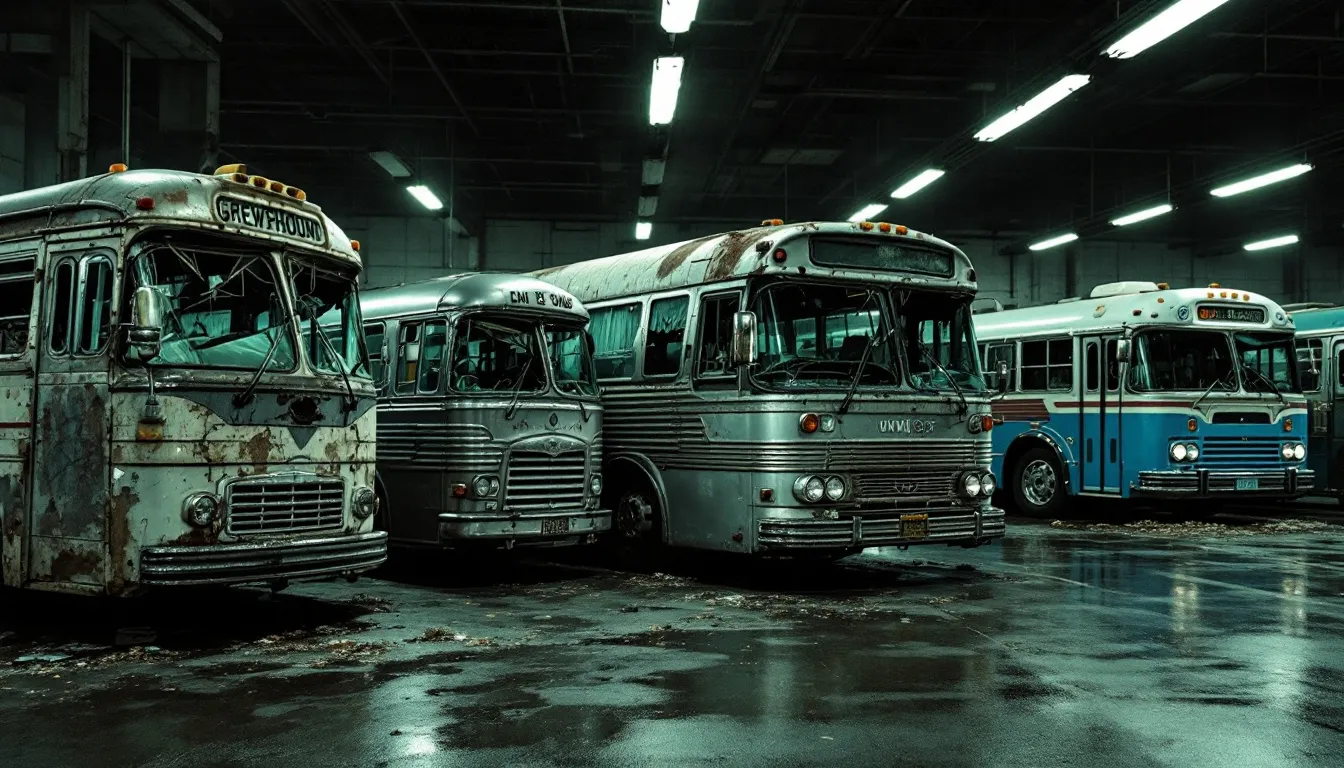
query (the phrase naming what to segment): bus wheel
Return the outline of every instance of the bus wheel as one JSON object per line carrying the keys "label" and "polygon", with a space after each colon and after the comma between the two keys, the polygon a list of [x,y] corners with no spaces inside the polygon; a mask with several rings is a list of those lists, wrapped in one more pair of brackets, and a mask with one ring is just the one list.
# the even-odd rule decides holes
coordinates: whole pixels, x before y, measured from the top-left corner
{"label": "bus wheel", "polygon": [[641,489],[631,489],[622,495],[613,510],[613,526],[621,539],[651,540],[656,536],[658,516],[657,501],[648,491]]}
{"label": "bus wheel", "polygon": [[375,531],[388,531],[388,525],[389,505],[386,492],[383,484],[380,478],[375,478],[375,491],[377,503],[373,526]]}
{"label": "bus wheel", "polygon": [[1032,447],[1017,462],[1012,477],[1012,492],[1015,505],[1021,513],[1035,517],[1056,516],[1064,507],[1066,493],[1063,474],[1054,455],[1046,447]]}

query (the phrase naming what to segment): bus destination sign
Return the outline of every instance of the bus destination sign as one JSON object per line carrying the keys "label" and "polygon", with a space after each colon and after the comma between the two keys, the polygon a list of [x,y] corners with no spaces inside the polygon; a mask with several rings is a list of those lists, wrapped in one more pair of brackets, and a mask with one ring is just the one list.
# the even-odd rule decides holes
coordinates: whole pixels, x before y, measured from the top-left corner
{"label": "bus destination sign", "polygon": [[1198,307],[1197,314],[1198,319],[1202,321],[1213,321],[1247,323],[1263,323],[1265,319],[1265,310],[1261,307],[1216,305],[1202,305]]}
{"label": "bus destination sign", "polygon": [[322,222],[314,217],[283,208],[270,206],[253,201],[226,195],[218,195],[215,200],[215,216],[223,223],[269,234],[296,239],[319,245],[326,244],[326,235]]}

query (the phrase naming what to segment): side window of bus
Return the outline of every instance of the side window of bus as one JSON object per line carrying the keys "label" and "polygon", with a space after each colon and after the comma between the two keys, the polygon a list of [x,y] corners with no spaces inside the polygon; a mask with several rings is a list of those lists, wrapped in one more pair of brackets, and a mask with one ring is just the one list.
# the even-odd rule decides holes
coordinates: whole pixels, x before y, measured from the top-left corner
{"label": "side window of bus", "polygon": [[35,287],[34,276],[36,259],[30,255],[16,257],[10,257],[0,260],[0,356],[17,356],[22,354],[27,346],[31,311]]}
{"label": "side window of bus", "polygon": [[418,392],[423,393],[435,393],[439,391],[442,374],[447,332],[446,320],[436,320],[425,323],[421,353]]}
{"label": "side window of bus", "polygon": [[385,333],[385,325],[381,323],[371,323],[364,326],[365,341],[369,357],[372,378],[380,393],[385,387],[385,362],[383,358],[383,345]]}
{"label": "side window of bus", "polygon": [[633,375],[634,345],[641,318],[642,306],[638,303],[632,303],[590,310],[590,332],[594,339],[596,375],[598,379],[614,379],[629,378]]}
{"label": "side window of bus", "polygon": [[413,394],[417,379],[420,359],[422,322],[402,322],[399,328],[399,338],[397,360],[397,373],[394,390],[398,394]]}
{"label": "side window of bus", "polygon": [[1296,355],[1302,389],[1305,392],[1318,392],[1321,388],[1321,366],[1323,359],[1323,341],[1319,339],[1307,339],[1298,342],[1296,346]]}
{"label": "side window of bus", "polygon": [[1066,391],[1072,388],[1073,381],[1072,338],[1022,342],[1021,389],[1025,391]]}
{"label": "side window of bus", "polygon": [[1086,344],[1085,366],[1086,364],[1085,379],[1085,385],[1086,391],[1098,392],[1099,382],[1099,346],[1097,342],[1089,340]]}
{"label": "side window of bus", "polygon": [[113,278],[112,264],[106,256],[93,256],[85,259],[82,266],[83,277],[81,284],[79,315],[79,328],[74,351],[78,355],[97,355],[104,349],[111,333],[110,315],[112,306]]}
{"label": "side window of bus", "polygon": [[76,261],[69,259],[64,259],[57,265],[56,272],[55,301],[51,311],[50,328],[50,350],[53,354],[62,355],[69,352],[71,332],[74,322],[75,305],[74,300],[76,273]]}
{"label": "side window of bus", "polygon": [[644,365],[643,372],[645,376],[674,376],[680,371],[689,302],[689,296],[678,296],[654,300],[650,307],[649,323],[646,334]]}
{"label": "side window of bus", "polygon": [[1015,369],[1015,344],[994,344],[987,347],[984,357],[985,361],[984,368],[986,379],[991,389],[997,390],[1000,385],[998,379],[998,369],[1001,362],[1007,363],[1009,372],[1008,374],[1009,390],[1011,390]]}
{"label": "side window of bus", "polygon": [[699,330],[696,371],[697,377],[717,377],[730,375],[734,373],[730,365],[730,355],[734,315],[739,310],[741,299],[738,293],[705,297],[702,301],[702,306],[698,320]]}
{"label": "side window of bus", "polygon": [[1108,391],[1115,391],[1118,389],[1119,377],[1119,362],[1116,357],[1117,347],[1117,339],[1111,339],[1106,341],[1106,387]]}

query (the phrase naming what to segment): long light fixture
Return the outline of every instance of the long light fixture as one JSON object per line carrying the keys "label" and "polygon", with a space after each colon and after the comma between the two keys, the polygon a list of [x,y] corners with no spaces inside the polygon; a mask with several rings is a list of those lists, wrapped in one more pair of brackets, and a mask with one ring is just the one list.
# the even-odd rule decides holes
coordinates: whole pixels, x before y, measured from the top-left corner
{"label": "long light fixture", "polygon": [[1312,170],[1313,166],[1309,164],[1303,163],[1270,172],[1245,180],[1211,190],[1211,194],[1216,197],[1229,197],[1300,176]]}
{"label": "long light fixture", "polygon": [[1151,219],[1172,212],[1175,207],[1167,203],[1120,217],[1111,221],[1110,224],[1119,227],[1130,225]]}
{"label": "long light fixture", "polygon": [[1118,59],[1128,59],[1161,42],[1180,30],[1225,4],[1229,0],[1179,0],[1133,31],[1123,37],[1105,51],[1104,55]]}
{"label": "long light fixture", "polygon": [[978,140],[991,143],[1043,113],[1072,93],[1087,85],[1091,80],[1091,75],[1081,75],[1075,74],[1064,77],[1023,104],[984,127],[973,137]]}
{"label": "long light fixture", "polygon": [[696,16],[700,0],[662,0],[661,25],[664,30],[671,34],[680,34],[688,31]]}
{"label": "long light fixture", "polygon": [[422,185],[413,185],[407,187],[407,191],[419,202],[426,208],[430,210],[439,210],[443,208],[443,204],[439,198],[426,186]]}
{"label": "long light fixture", "polygon": [[652,230],[652,223],[648,221],[637,221],[635,227],[635,238],[638,240],[646,240],[650,239]]}
{"label": "long light fixture", "polygon": [[1243,246],[1246,251],[1251,252],[1265,250],[1295,244],[1299,242],[1299,237],[1295,234],[1290,234],[1259,241],[1248,243]]}
{"label": "long light fixture", "polygon": [[926,169],[903,184],[890,194],[893,199],[904,199],[908,198],[945,175],[945,171],[936,169]]}
{"label": "long light fixture", "polygon": [[411,169],[395,153],[384,150],[369,151],[369,157],[393,178],[406,178],[412,175]]}
{"label": "long light fixture", "polygon": [[871,204],[866,206],[848,218],[849,222],[859,222],[867,220],[890,207],[886,204]]}
{"label": "long light fixture", "polygon": [[1029,245],[1029,250],[1034,251],[1042,251],[1080,239],[1076,233],[1068,233],[1054,237]]}
{"label": "long light fixture", "polygon": [[671,123],[675,113],[681,81],[684,58],[675,57],[659,57],[654,60],[650,93],[649,120],[651,125],[665,125]]}

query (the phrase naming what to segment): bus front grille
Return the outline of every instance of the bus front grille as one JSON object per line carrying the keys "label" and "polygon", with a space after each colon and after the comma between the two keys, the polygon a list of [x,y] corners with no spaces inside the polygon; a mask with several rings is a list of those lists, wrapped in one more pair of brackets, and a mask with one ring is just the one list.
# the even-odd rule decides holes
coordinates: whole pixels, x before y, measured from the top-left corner
{"label": "bus front grille", "polygon": [[554,456],[545,453],[516,451],[510,457],[506,479],[505,510],[523,512],[582,507],[584,503],[586,471],[585,452],[579,449]]}
{"label": "bus front grille", "polygon": [[305,532],[340,528],[343,523],[344,482],[338,479],[317,477],[313,474],[281,477],[267,477],[236,481],[229,486],[226,499],[227,509],[226,532],[237,535]]}
{"label": "bus front grille", "polygon": [[862,500],[891,499],[909,497],[947,497],[955,494],[955,481],[962,470],[948,467],[944,469],[906,469],[882,472],[864,472],[856,474],[853,479],[855,498]]}
{"label": "bus front grille", "polygon": [[1197,464],[1211,466],[1280,465],[1282,461],[1280,453],[1283,440],[1277,437],[1205,437],[1202,442],[1201,454]]}

